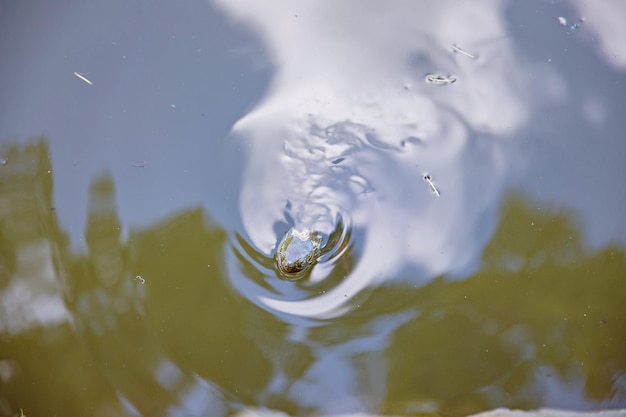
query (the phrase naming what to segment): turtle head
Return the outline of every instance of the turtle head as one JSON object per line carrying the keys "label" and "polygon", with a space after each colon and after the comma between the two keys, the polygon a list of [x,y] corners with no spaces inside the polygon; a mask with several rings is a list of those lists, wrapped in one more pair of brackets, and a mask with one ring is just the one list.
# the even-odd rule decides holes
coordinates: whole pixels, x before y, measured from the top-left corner
{"label": "turtle head", "polygon": [[306,273],[317,261],[321,254],[321,249],[322,237],[320,233],[307,230],[301,231],[291,228],[282,239],[278,246],[275,257],[279,270],[286,279],[291,280],[297,280],[303,277]]}

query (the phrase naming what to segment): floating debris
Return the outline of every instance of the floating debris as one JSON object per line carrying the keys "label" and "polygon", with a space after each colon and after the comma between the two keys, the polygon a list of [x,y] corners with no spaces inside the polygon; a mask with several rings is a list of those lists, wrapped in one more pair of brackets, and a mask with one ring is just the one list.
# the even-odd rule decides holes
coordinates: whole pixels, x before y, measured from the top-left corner
{"label": "floating debris", "polygon": [[456,82],[456,78],[452,77],[448,77],[431,75],[427,75],[426,77],[426,81],[430,83],[442,85],[449,84]]}
{"label": "floating debris", "polygon": [[455,44],[454,44],[450,46],[450,48],[451,50],[456,53],[457,52],[462,54],[472,59],[476,59],[476,56],[469,53],[461,48]]}
{"label": "floating debris", "polygon": [[145,283],[145,279],[143,278],[139,275],[138,275],[134,278],[139,280],[141,281],[141,285],[143,285]]}
{"label": "floating debris", "polygon": [[570,26],[570,30],[575,30],[581,27],[585,20],[585,18],[580,18],[578,21]]}
{"label": "floating debris", "polygon": [[437,188],[435,186],[431,179],[430,175],[425,175],[424,178],[430,186],[432,190],[438,198],[441,195]]}
{"label": "floating debris", "polygon": [[132,164],[132,167],[142,168],[152,165],[146,160],[140,160]]}
{"label": "floating debris", "polygon": [[559,25],[564,27],[568,27],[569,30],[568,33],[577,29],[580,28],[585,21],[585,18],[580,18],[574,23],[568,26],[568,22],[566,18],[561,16],[552,18],[559,24]]}
{"label": "floating debris", "polygon": [[92,81],[91,81],[83,75],[82,74],[78,72],[74,72],[74,75],[83,81],[92,86],[94,86],[93,85]]}

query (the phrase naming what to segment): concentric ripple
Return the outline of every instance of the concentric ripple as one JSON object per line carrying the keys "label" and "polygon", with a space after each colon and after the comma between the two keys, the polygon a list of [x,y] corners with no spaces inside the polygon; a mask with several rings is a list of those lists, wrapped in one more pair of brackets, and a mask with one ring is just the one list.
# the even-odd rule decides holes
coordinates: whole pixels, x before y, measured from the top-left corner
{"label": "concentric ripple", "polygon": [[[302,318],[321,319],[335,316],[344,310],[343,305],[349,299],[343,294],[339,294],[341,285],[349,278],[350,273],[358,259],[359,248],[354,245],[359,241],[353,239],[354,234],[349,217],[338,215],[333,221],[331,233],[315,231],[321,240],[315,264],[295,281],[278,267],[275,259],[278,246],[270,253],[263,253],[240,234],[235,234],[226,255],[228,274],[235,291],[260,307],[278,314],[283,313],[289,316]],[[315,301],[319,299],[327,299],[331,295],[337,302],[329,303]],[[281,230],[283,234],[292,228],[282,226]],[[276,234],[277,243],[282,238],[281,234]],[[319,305],[325,305],[322,310]]]}

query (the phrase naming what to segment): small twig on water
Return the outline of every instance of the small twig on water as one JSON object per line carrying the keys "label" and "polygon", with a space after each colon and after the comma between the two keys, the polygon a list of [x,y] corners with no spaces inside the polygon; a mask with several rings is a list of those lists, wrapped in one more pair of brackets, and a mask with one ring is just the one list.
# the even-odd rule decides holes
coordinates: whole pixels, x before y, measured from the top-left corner
{"label": "small twig on water", "polygon": [[424,178],[430,186],[432,190],[438,198],[440,195],[440,193],[433,183],[431,178],[429,175],[425,175]]}

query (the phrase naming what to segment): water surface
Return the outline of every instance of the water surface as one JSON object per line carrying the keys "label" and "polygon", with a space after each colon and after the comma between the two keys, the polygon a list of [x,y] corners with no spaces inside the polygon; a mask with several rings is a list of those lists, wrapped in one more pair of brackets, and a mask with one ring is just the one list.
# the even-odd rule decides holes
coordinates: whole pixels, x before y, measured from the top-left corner
{"label": "water surface", "polygon": [[[0,2],[0,135],[0,415],[150,415],[228,415],[249,407],[265,407],[298,416],[360,412],[461,416],[497,407],[593,410],[626,407],[626,216],[626,170],[623,166],[626,50],[618,40],[626,22],[614,9],[585,2],[439,2],[437,6],[410,2],[256,2],[218,0],[173,6],[166,2],[92,3]],[[278,242],[291,227],[320,232],[324,251],[306,279],[283,280],[274,259]]]}

